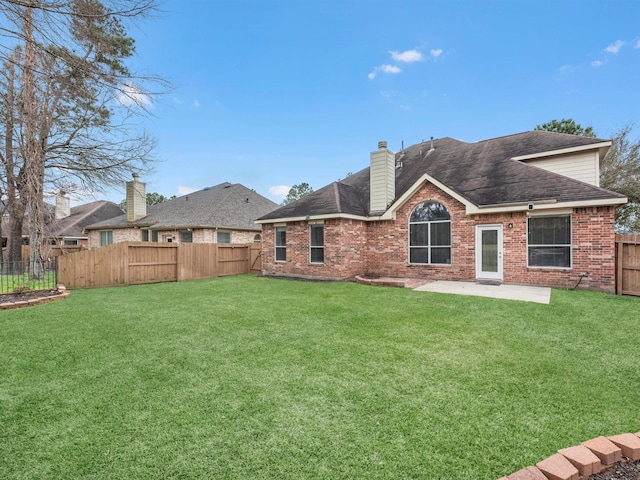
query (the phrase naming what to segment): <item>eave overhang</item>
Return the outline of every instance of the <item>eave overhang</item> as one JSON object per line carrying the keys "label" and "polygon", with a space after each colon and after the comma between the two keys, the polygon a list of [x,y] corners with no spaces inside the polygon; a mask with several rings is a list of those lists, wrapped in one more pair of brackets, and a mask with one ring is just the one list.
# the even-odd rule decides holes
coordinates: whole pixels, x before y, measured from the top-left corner
{"label": "eave overhang", "polygon": [[513,157],[510,159],[518,161],[523,161],[568,154],[592,150],[598,150],[600,155],[601,160],[613,143],[610,141],[606,141],[593,144],[573,147],[536,153]]}

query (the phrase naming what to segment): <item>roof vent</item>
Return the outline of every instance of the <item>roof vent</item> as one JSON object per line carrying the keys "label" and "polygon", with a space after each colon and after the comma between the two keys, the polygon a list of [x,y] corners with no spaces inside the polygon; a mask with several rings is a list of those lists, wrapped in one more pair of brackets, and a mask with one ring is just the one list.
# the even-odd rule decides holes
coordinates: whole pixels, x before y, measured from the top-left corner
{"label": "roof vent", "polygon": [[387,147],[387,142],[385,141],[379,141],[378,144],[378,149],[386,149]]}

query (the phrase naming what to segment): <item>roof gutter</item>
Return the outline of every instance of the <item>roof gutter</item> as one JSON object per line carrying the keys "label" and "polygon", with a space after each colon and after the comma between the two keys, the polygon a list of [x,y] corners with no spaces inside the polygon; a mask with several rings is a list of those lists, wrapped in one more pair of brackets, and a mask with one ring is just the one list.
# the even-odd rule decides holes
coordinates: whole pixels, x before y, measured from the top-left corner
{"label": "roof gutter", "polygon": [[604,206],[617,206],[625,204],[629,200],[625,197],[620,198],[614,198],[564,202],[558,202],[554,200],[533,201],[526,203],[509,204],[499,205],[482,205],[484,206],[467,205],[466,214],[470,215],[475,214],[484,214],[523,211],[528,211],[553,210],[565,208],[580,208]]}
{"label": "roof gutter", "polygon": [[295,222],[319,220],[336,219],[348,219],[364,221],[369,221],[384,220],[383,216],[377,216],[371,217],[340,213],[336,213],[334,214],[310,215],[306,216],[288,217],[283,217],[272,219],[255,220],[257,224],[269,224],[282,223]]}

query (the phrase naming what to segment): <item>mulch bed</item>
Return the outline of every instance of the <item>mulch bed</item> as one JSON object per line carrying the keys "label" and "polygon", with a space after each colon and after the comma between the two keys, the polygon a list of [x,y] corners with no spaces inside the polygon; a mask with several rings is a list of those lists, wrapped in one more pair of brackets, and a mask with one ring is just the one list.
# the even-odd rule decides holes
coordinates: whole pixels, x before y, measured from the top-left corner
{"label": "mulch bed", "polygon": [[636,461],[624,461],[624,460],[613,465],[603,472],[589,476],[587,480],[640,480],[640,460]]}
{"label": "mulch bed", "polygon": [[[8,309],[26,305],[30,306],[35,305],[60,298],[63,298],[70,293],[62,288],[59,288],[54,289],[31,291],[27,291],[19,293],[4,294],[0,294],[0,309]],[[26,304],[23,302],[30,302]]]}

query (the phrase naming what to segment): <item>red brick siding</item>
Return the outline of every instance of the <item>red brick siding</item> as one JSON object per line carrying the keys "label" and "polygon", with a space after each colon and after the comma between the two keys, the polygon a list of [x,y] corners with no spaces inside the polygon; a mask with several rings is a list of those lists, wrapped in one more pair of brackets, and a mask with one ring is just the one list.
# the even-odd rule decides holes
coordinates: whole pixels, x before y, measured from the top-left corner
{"label": "red brick siding", "polygon": [[[613,207],[594,207],[574,209],[572,216],[572,269],[527,268],[527,213],[521,212],[481,215],[466,215],[464,205],[431,184],[426,184],[406,203],[397,211],[395,220],[366,222],[342,219],[325,220],[325,264],[318,265],[309,263],[309,222],[295,222],[287,225],[287,262],[274,262],[274,225],[263,225],[263,270],[265,274],[336,278],[349,278],[362,273],[371,275],[471,281],[476,280],[475,238],[477,225],[498,224],[503,225],[503,270],[505,283],[529,284],[568,288],[577,284],[580,273],[591,272],[581,282],[580,287],[613,293],[615,289],[614,263],[615,243]],[[417,204],[430,200],[440,202],[448,209],[451,216],[452,265],[413,265],[408,263],[408,226],[410,214]]]}
{"label": "red brick siding", "polygon": [[286,227],[286,262],[275,262],[275,227],[269,224],[263,225],[262,246],[262,255],[263,273],[273,275],[286,275],[308,277],[320,277],[338,279],[352,278],[356,275],[364,273],[364,252],[366,245],[366,225],[364,221],[344,219],[332,219],[324,221],[324,241],[325,247],[323,264],[311,263],[309,250],[310,234],[310,224],[305,221],[288,223]]}

